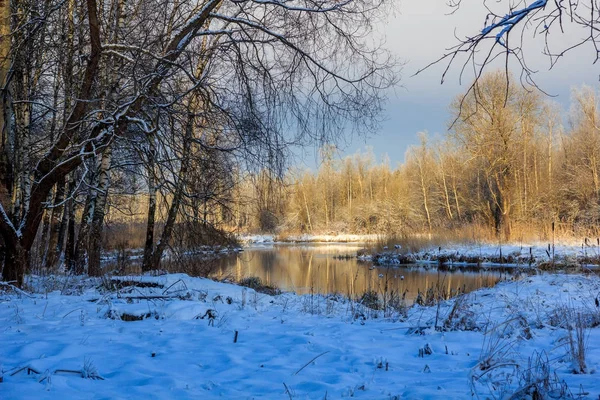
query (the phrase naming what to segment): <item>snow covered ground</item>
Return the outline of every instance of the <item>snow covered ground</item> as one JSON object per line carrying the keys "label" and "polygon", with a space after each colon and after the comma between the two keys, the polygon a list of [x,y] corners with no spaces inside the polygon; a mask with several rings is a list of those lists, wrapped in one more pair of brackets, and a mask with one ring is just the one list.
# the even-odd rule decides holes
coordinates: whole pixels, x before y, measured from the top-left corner
{"label": "snow covered ground", "polygon": [[532,394],[536,389],[543,398],[599,398],[600,382],[597,375],[600,364],[600,311],[598,307],[600,280],[596,275],[539,275],[508,282],[428,307],[398,303],[380,312],[338,296],[299,296],[289,293],[271,297],[248,288],[177,274],[154,277],[119,277],[125,284],[105,283],[112,291],[97,288],[101,281],[29,277],[28,282],[36,294],[20,294],[5,286],[0,295],[0,360],[2,375],[1,399],[215,399],[326,399],[353,397],[368,399],[430,399],[509,398],[513,393]]}

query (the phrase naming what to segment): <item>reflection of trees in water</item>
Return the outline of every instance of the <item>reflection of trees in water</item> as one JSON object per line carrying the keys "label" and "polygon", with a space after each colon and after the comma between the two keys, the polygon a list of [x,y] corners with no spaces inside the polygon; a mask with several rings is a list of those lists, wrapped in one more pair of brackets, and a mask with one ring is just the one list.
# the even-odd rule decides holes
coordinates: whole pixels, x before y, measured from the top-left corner
{"label": "reflection of trees in water", "polygon": [[315,246],[277,246],[265,249],[249,249],[238,255],[222,261],[220,274],[229,275],[238,280],[251,276],[257,276],[265,283],[302,294],[311,293],[339,293],[347,295],[360,295],[366,291],[407,293],[406,298],[413,301],[419,291],[424,292],[431,287],[439,287],[447,297],[458,290],[470,291],[485,286],[493,286],[501,277],[501,273],[488,271],[479,273],[464,271],[450,272],[411,267],[404,268],[378,267],[374,268],[365,263],[359,263],[354,259],[334,259],[333,255],[348,254],[360,246],[352,245],[346,246],[337,244],[330,246],[325,245]]}
{"label": "reflection of trees in water", "polygon": [[[163,268],[170,272],[183,272],[193,276],[209,276],[220,279],[228,278],[237,281],[253,276],[259,277],[265,284],[275,286],[283,290],[292,291],[302,294],[311,293],[337,293],[354,296],[359,296],[368,291],[374,291],[380,294],[394,292],[401,295],[406,292],[406,299],[411,301],[416,298],[418,291],[425,292],[430,288],[440,289],[442,295],[447,297],[460,290],[467,292],[486,286],[492,286],[508,273],[495,271],[460,269],[456,271],[444,271],[431,267],[370,267],[369,264],[359,263],[354,259],[338,259],[333,256],[349,254],[360,246],[350,245],[346,246],[337,244],[332,246],[322,245],[300,246],[276,246],[267,248],[249,249],[243,252],[219,258],[202,258],[190,255],[168,259],[163,262]],[[124,273],[140,273],[139,263],[132,262],[124,268],[110,265],[106,268],[117,269]]]}
{"label": "reflection of trees in water", "polygon": [[267,273],[270,273],[273,269],[276,264],[276,260],[279,256],[279,254],[275,252],[271,251],[268,251],[260,253],[260,258],[261,258],[259,266],[260,265],[261,265],[263,270]]}
{"label": "reflection of trees in water", "polygon": [[[228,263],[224,269],[223,259],[215,255],[184,255],[182,256],[174,256],[168,257],[161,261],[161,269],[171,273],[184,273],[196,277],[201,277],[218,276],[229,270]],[[141,259],[127,259],[126,261],[108,262],[102,267],[106,270],[125,275],[130,274],[141,274],[142,270]]]}

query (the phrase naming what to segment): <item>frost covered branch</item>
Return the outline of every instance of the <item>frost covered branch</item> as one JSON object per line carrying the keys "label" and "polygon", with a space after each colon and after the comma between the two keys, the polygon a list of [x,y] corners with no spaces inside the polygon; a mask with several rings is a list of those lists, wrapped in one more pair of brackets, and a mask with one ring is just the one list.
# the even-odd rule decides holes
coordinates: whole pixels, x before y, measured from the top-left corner
{"label": "frost covered branch", "polygon": [[[598,44],[600,40],[600,8],[597,0],[556,1],[540,0],[513,3],[505,0],[495,2],[484,1],[487,12],[481,31],[473,35],[458,39],[458,43],[439,58],[418,71],[416,75],[433,66],[441,63],[445,65],[441,78],[441,83],[445,81],[452,66],[457,65],[459,69],[459,76],[461,81],[468,70],[477,81],[489,67],[496,68],[501,62],[508,78],[511,61],[520,71],[521,84],[539,88],[535,80],[536,70],[527,63],[527,56],[531,54],[531,44],[541,39],[542,53],[549,58],[551,70],[558,61],[573,50],[586,45],[592,49],[593,63],[597,62],[600,56]],[[448,4],[452,13],[457,13],[463,4],[460,0],[451,0]],[[558,35],[568,36],[567,45],[555,39]],[[573,39],[579,35],[582,39]]]}

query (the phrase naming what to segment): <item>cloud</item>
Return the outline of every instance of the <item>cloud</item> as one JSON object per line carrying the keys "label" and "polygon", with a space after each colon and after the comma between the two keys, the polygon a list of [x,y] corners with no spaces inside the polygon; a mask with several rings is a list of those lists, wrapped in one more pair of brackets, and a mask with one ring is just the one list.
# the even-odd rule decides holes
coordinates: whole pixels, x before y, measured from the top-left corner
{"label": "cloud", "polygon": [[[458,44],[458,38],[478,33],[484,26],[487,12],[481,0],[462,0],[462,8],[452,15],[447,15],[451,10],[447,5],[447,0],[402,0],[396,15],[390,17],[386,24],[376,28],[378,32],[385,34],[388,48],[407,63],[403,72],[402,87],[397,89],[391,94],[387,110],[387,118],[379,135],[366,138],[352,138],[352,143],[341,143],[343,149],[342,156],[354,153],[365,146],[372,146],[375,154],[381,160],[384,154],[388,154],[392,165],[403,161],[407,147],[412,144],[418,144],[417,131],[428,131],[432,134],[445,132],[451,118],[448,107],[454,97],[466,91],[473,75],[467,75],[460,85],[460,64],[456,64],[451,70],[444,85],[439,85],[445,65],[439,64],[416,76],[411,76],[418,70],[440,57],[452,46]],[[565,110],[569,107],[571,87],[586,84],[598,87],[598,66],[592,64],[595,56],[592,48],[582,48],[567,56],[550,71],[548,57],[542,54],[543,45],[539,37],[526,43],[527,61],[532,69],[540,70],[536,75],[537,82],[546,92],[559,96],[555,99]],[[572,28],[567,28],[565,35],[557,34],[552,39],[552,44],[561,47],[580,39],[581,33]],[[500,0],[488,3],[501,13],[502,7],[507,7],[508,0]],[[308,157],[308,165],[314,165],[318,157]],[[512,72],[518,77],[520,72],[515,67]]]}

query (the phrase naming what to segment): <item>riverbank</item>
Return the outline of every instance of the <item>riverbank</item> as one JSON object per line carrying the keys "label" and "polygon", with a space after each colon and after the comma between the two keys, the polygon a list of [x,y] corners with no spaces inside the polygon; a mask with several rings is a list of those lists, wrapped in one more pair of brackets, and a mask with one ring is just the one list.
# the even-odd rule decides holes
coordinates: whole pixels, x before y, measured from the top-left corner
{"label": "riverbank", "polygon": [[516,244],[480,243],[450,243],[443,246],[426,246],[416,251],[408,251],[400,244],[379,252],[365,252],[358,255],[359,260],[381,265],[432,264],[447,267],[478,266],[487,267],[525,267],[541,269],[595,269],[600,268],[600,243],[585,240],[583,243],[567,242],[552,244],[537,242]]}
{"label": "riverbank", "polygon": [[314,235],[310,234],[290,235],[248,234],[243,234],[238,236],[238,240],[246,245],[251,244],[289,243],[374,243],[380,240],[384,236],[375,234],[350,234],[328,235]]}
{"label": "riverbank", "polygon": [[381,266],[408,265],[412,264],[425,265],[430,264],[445,267],[528,267],[540,269],[591,269],[600,268],[600,239],[593,240],[585,239],[581,241],[575,240],[568,241],[564,240],[556,243],[541,242],[519,243],[505,243],[477,241],[455,243],[450,241],[431,241],[421,237],[394,240],[381,235],[372,234],[366,235],[355,235],[351,234],[335,235],[251,235],[238,235],[238,239],[244,246],[269,245],[280,243],[356,243],[364,246],[356,255],[358,260]]}
{"label": "riverbank", "polygon": [[272,296],[236,285],[174,274],[158,276],[132,276],[112,278],[123,282],[118,285],[98,279],[28,277],[28,283],[35,293],[22,293],[4,285],[0,297],[0,357],[2,376],[0,392],[4,398],[109,398],[113,399],[178,398],[359,398],[396,399],[469,398],[473,396],[503,398],[519,392],[549,398],[551,394],[568,398],[598,398],[600,387],[596,374],[600,361],[600,312],[598,306],[600,279],[593,275],[544,274],[508,282],[429,306],[397,303],[396,307],[379,310],[367,301],[355,302],[339,296],[296,295],[289,293]]}

